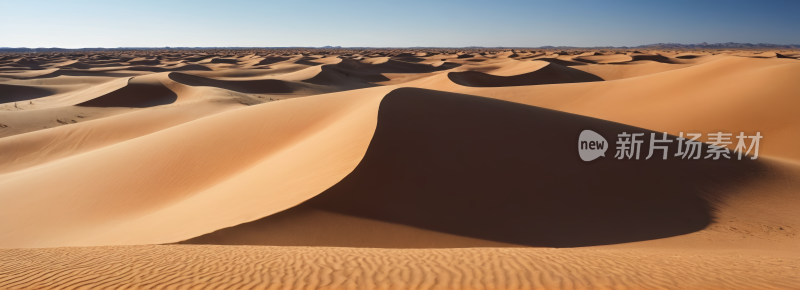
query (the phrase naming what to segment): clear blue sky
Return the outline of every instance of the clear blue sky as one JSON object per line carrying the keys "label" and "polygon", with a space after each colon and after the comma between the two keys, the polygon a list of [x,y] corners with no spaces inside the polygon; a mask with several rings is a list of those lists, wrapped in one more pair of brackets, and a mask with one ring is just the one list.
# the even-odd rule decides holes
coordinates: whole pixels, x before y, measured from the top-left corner
{"label": "clear blue sky", "polygon": [[0,0],[0,47],[182,47],[238,46],[243,47],[295,46],[367,46],[371,47],[460,46],[631,46],[663,42],[696,43],[738,42],[788,44],[800,44],[800,1],[602,1],[598,0],[546,1],[402,1],[256,1],[234,0],[217,1],[199,0],[194,1],[148,0],[126,1]]}

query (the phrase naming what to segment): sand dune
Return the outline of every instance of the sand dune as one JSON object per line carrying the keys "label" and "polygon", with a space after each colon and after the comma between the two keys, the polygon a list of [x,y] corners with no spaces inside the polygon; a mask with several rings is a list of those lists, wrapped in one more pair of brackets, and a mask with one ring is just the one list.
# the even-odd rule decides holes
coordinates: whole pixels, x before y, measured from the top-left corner
{"label": "sand dune", "polygon": [[55,69],[33,70],[17,71],[0,73],[0,78],[23,79],[54,75],[60,69],[56,68]]}
{"label": "sand dune", "polygon": [[[249,225],[243,225],[191,240],[186,243],[254,244],[281,245],[370,247],[445,247],[515,245],[561,247],[589,246],[647,240],[685,234],[703,229],[712,222],[715,210],[734,192],[731,188],[746,189],[753,180],[771,174],[765,164],[737,161],[717,161],[705,160],[697,162],[651,160],[634,163],[606,161],[587,167],[574,153],[571,144],[576,132],[588,127],[612,139],[614,132],[643,131],[637,128],[560,112],[470,96],[415,89],[397,89],[383,99],[378,116],[378,127],[364,158],[355,170],[331,188],[301,205]],[[347,218],[337,218],[335,214],[375,220],[427,230],[416,232],[407,230],[403,237],[390,234],[396,227],[383,228],[379,222],[365,227],[369,230],[358,235],[348,236],[334,234],[350,226],[366,226],[363,222],[348,222]],[[615,184],[627,185],[599,196],[593,188],[613,188]],[[451,236],[428,234],[429,231],[467,237],[473,241],[460,241]],[[519,136],[523,129],[538,133]],[[302,219],[302,224],[292,225],[293,219]],[[309,215],[319,218],[319,222],[309,221]],[[569,182],[579,176],[583,182]],[[657,188],[649,188],[649,184],[662,184]],[[616,172],[611,177],[601,172]]]}
{"label": "sand dune", "polygon": [[107,94],[77,104],[77,106],[92,107],[149,107],[174,103],[178,97],[175,93],[161,83],[159,75],[146,75],[148,76],[135,77],[131,78],[124,87]]}
{"label": "sand dune", "polygon": [[757,131],[770,136],[770,144],[765,143],[761,149],[764,155],[795,160],[800,160],[800,155],[794,145],[798,140],[794,132],[798,126],[793,109],[797,104],[796,94],[800,89],[800,84],[793,80],[800,71],[800,64],[794,60],[780,59],[755,59],[735,57],[727,57],[718,60],[680,69],[634,78],[605,82],[584,83],[567,86],[546,86],[512,87],[497,89],[471,88],[458,91],[468,94],[490,97],[584,115],[670,133],[676,135],[681,131],[706,133],[719,130],[752,134]]}
{"label": "sand dune", "polygon": [[[795,149],[800,68],[796,51],[695,51],[436,49],[297,49],[123,51],[0,55],[0,231],[0,288],[17,289],[242,287],[331,288],[429,288],[564,289],[587,288],[744,289],[797,288],[800,220],[800,156]],[[575,152],[575,138],[586,128],[598,132],[612,143],[620,132],[669,133],[672,140],[681,132],[760,132],[764,137],[757,160],[616,160],[612,146],[604,157],[586,164]]]}
{"label": "sand dune", "polygon": [[356,61],[344,61],[338,64],[337,67],[344,70],[350,70],[362,72],[383,73],[426,73],[443,70],[457,66],[458,65],[448,65],[444,67],[438,66],[434,66],[430,64],[421,64],[390,60],[387,58],[383,58],[379,61],[358,62]]}
{"label": "sand dune", "polygon": [[[130,112],[108,117],[102,120],[87,122],[82,119],[80,123],[8,137],[0,139],[0,151],[5,152],[0,157],[0,179],[10,178],[14,174],[6,175],[1,174],[16,172],[20,172],[24,169],[35,167],[54,161],[88,152],[136,138],[209,115],[236,108],[241,107],[238,103],[219,104],[198,103],[166,109]],[[72,119],[63,118],[71,123]]]}
{"label": "sand dune", "polygon": [[[224,227],[258,218],[290,207],[320,192],[343,178],[360,160],[375,126],[375,107],[381,99],[367,91],[356,94],[322,96],[318,98],[289,100],[218,114],[57,162],[50,166],[30,169],[2,181],[2,227],[7,234],[2,241],[2,247],[31,247],[153,243],[174,242]],[[211,214],[201,209],[222,202],[234,202],[228,209]],[[44,212],[58,213],[61,219],[38,219]],[[153,227],[152,221],[165,218],[161,216],[169,216],[173,224],[158,222],[162,227]],[[277,190],[264,191],[258,184],[272,184]],[[194,171],[179,170],[188,164],[196,164]],[[187,227],[182,220],[195,220],[196,227]],[[47,183],[31,182],[42,178],[52,180]],[[183,147],[186,142],[194,144],[191,151]],[[250,122],[251,118],[260,119],[258,126]],[[233,198],[230,192],[236,192],[241,198]],[[80,171],[69,170],[76,167],[87,169]],[[107,209],[97,211],[88,209],[98,207]],[[323,162],[314,156],[326,156]],[[19,207],[20,203],[31,203],[29,206]],[[35,205],[40,209],[35,211],[29,209]],[[390,88],[376,88],[378,92]],[[28,220],[22,225],[19,220]]]}
{"label": "sand dune", "polygon": [[690,66],[690,64],[678,64],[656,63],[636,63],[638,64],[616,65],[597,65],[573,66],[572,68],[586,72],[599,77],[606,81],[636,77],[658,73]]}
{"label": "sand dune", "polygon": [[188,74],[178,73],[170,73],[168,76],[170,80],[186,85],[193,86],[206,86],[215,87],[247,94],[291,94],[297,91],[297,85],[289,83],[284,81],[271,79],[259,80],[233,81],[218,80],[201,77]]}
{"label": "sand dune", "polygon": [[30,100],[52,95],[54,92],[50,90],[44,88],[24,86],[15,85],[7,84],[0,84],[0,92],[2,92],[2,95],[0,95],[0,102],[7,103]]}
{"label": "sand dune", "polygon": [[571,59],[584,62],[591,63],[614,63],[625,62],[635,60],[630,56],[618,54],[613,55],[602,55],[582,56],[578,56]]}
{"label": "sand dune", "polygon": [[475,71],[457,72],[452,72],[447,74],[448,78],[453,82],[462,86],[477,87],[494,87],[519,86],[564,83],[602,81],[603,79],[595,75],[578,70],[552,63],[550,63],[531,72],[512,76],[498,76]]}

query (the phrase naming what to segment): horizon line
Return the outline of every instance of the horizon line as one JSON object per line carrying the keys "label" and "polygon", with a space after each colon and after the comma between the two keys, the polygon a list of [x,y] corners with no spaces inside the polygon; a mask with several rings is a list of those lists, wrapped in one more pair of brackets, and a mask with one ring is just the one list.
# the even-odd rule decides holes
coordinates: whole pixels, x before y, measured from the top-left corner
{"label": "horizon line", "polygon": [[611,49],[628,48],[643,48],[657,46],[690,47],[713,48],[800,48],[800,44],[749,43],[738,43],[734,42],[714,43],[710,44],[705,42],[700,43],[689,44],[681,43],[657,43],[634,46],[571,46],[561,45],[557,46],[553,45],[535,46],[329,46],[331,45],[324,46],[141,46],[119,47],[82,47],[78,48],[52,47],[0,47],[0,50],[41,50],[45,49],[78,50],[103,49],[107,50],[124,49],[217,49],[221,48],[230,49],[285,49],[294,48],[317,49],[408,49],[431,48],[486,48],[491,49],[495,48],[524,49],[547,48],[607,48]]}

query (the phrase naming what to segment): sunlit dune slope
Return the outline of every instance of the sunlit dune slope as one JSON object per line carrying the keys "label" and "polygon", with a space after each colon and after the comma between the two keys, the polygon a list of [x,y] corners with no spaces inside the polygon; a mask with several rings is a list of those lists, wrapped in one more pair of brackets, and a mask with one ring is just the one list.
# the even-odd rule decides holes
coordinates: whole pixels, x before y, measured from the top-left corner
{"label": "sunlit dune slope", "polygon": [[599,77],[606,81],[636,77],[653,74],[686,67],[691,66],[690,64],[672,64],[653,62],[646,63],[629,64],[611,65],[595,65],[573,66],[571,68],[583,71]]}
{"label": "sunlit dune slope", "polygon": [[[291,207],[323,191],[343,178],[359,163],[374,131],[378,104],[389,88],[378,88],[339,95],[335,94],[272,103],[240,109],[210,116],[56,162],[16,173],[13,177],[0,181],[0,228],[3,232],[2,247],[38,247],[159,243],[179,241],[224,227],[253,220]],[[78,131],[74,134],[88,134],[92,131]]]}
{"label": "sunlit dune slope", "polygon": [[0,149],[4,154],[0,155],[0,179],[6,179],[16,175],[11,173],[102,148],[120,143],[180,124],[217,113],[241,107],[240,103],[232,102],[199,102],[186,105],[159,109],[128,112],[98,120],[89,122],[84,122],[21,134],[0,139]]}

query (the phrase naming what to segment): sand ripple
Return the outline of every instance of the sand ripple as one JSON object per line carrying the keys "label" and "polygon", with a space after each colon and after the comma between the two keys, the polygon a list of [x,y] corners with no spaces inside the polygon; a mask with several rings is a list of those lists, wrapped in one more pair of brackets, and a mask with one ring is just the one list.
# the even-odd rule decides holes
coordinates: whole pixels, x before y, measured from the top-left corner
{"label": "sand ripple", "polygon": [[221,246],[137,246],[0,250],[0,288],[5,289],[532,289],[720,289],[795,289],[800,283],[799,259],[785,258],[778,259],[767,255],[741,256],[731,253],[625,250],[570,249],[532,249],[486,248],[434,250],[285,247]]}

